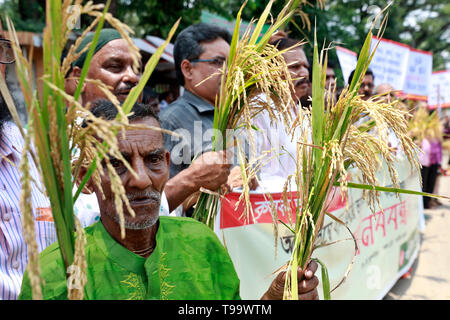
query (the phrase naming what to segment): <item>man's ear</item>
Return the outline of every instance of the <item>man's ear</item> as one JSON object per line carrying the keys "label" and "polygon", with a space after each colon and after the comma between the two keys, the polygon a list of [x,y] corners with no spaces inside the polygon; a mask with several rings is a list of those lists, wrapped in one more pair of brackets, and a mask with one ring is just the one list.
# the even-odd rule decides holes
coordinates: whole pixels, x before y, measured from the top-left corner
{"label": "man's ear", "polygon": [[170,178],[170,152],[166,150],[165,152],[166,168],[165,179],[163,187],[163,191],[167,182]]}
{"label": "man's ear", "polygon": [[[69,76],[77,79],[73,79],[73,80],[75,84],[74,89],[74,93],[78,85],[80,76],[81,76],[81,68],[77,67],[79,66],[74,66],[72,71],[70,75]],[[82,92],[84,92],[86,84],[86,82],[84,82],[81,93]]]}
{"label": "man's ear", "polygon": [[170,152],[166,150],[165,152],[167,153],[165,154],[167,166],[170,168]]}
{"label": "man's ear", "polygon": [[[81,192],[85,194],[92,194],[94,191],[95,190],[91,179],[90,178],[84,186]],[[80,169],[80,171],[78,176],[76,180],[77,186],[78,187],[79,187],[87,172],[87,168],[83,166]]]}
{"label": "man's ear", "polygon": [[186,59],[185,59],[181,62],[180,66],[181,72],[182,72],[185,79],[191,80],[192,78],[192,64]]}

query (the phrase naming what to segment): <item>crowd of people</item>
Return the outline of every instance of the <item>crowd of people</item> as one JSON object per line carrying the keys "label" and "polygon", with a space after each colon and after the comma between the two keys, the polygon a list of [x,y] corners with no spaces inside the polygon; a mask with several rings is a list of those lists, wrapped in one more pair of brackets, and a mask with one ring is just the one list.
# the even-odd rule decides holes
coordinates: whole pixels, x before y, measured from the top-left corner
{"label": "crowd of people", "polygon": [[[190,197],[202,188],[213,190],[224,186],[229,188],[236,183],[226,152],[214,152],[206,150],[189,165],[174,171],[171,167],[171,150],[164,145],[162,133],[152,130],[128,130],[124,141],[119,140],[120,151],[127,154],[130,164],[137,174],[137,178],[118,164],[116,170],[119,174],[136,217],[125,212],[127,237],[122,239],[119,231],[120,227],[111,192],[111,183],[107,177],[102,177],[103,198],[93,184],[84,189],[95,192],[74,205],[80,209],[75,211],[84,226],[98,220],[86,228],[88,242],[86,246],[88,260],[87,281],[85,292],[87,299],[239,299],[239,281],[230,258],[215,234],[204,225],[188,217],[182,207],[174,217],[168,217]],[[2,198],[2,229],[1,255],[2,261],[0,279],[2,299],[31,299],[31,289],[26,270],[28,260],[26,246],[23,236],[18,205],[20,191],[19,172],[16,166],[3,158],[1,165],[7,170],[13,171],[15,185],[4,183],[8,194],[14,194],[14,199]],[[194,51],[177,60],[181,81],[185,80],[185,93],[179,100],[186,97],[194,99],[184,104],[190,107],[194,104],[202,111],[211,112],[210,101],[205,94],[211,94],[211,88],[198,94],[196,86],[189,93],[189,85],[202,80],[224,62],[229,48],[229,34],[220,30],[224,36],[218,35],[215,27],[202,25],[203,32],[211,34],[205,38],[193,39]],[[127,45],[118,32],[112,29],[103,28],[86,77],[99,80],[112,88],[112,92],[122,103],[139,80],[139,75],[134,72],[132,66],[133,62]],[[37,219],[47,213],[44,231],[36,234],[40,243],[42,275],[44,281],[43,294],[44,299],[67,299],[66,274],[59,251],[48,201],[43,195],[39,194],[44,199],[33,197],[34,213]],[[86,83],[82,89],[81,100],[83,105],[91,104],[93,113],[108,120],[114,118],[114,107],[106,101],[104,93],[91,83]],[[312,261],[306,270],[298,270],[299,277],[303,275],[303,280],[298,283],[299,299],[318,299],[317,288],[316,263]],[[165,117],[162,111],[161,122],[152,105],[135,104],[130,122],[165,127]],[[12,149],[19,152],[21,136],[9,127],[14,127],[6,103],[2,99],[3,122],[2,139],[10,144],[4,148],[7,157],[7,150]],[[82,54],[74,63],[66,77],[65,86],[67,93],[73,95],[86,54]],[[261,299],[282,299],[286,273],[281,271],[263,295]],[[179,35],[175,44],[175,51],[187,48],[178,44],[189,30]],[[162,266],[171,270],[169,274],[154,271]],[[88,36],[80,46],[80,51],[93,38]],[[13,160],[19,161],[22,154],[13,154]],[[84,205],[82,201],[92,201],[93,207]],[[14,135],[15,141],[6,140],[9,134]],[[13,230],[5,229],[3,225],[13,225]],[[92,208],[88,215],[83,210],[88,207]],[[4,51],[12,49],[5,42]],[[212,88],[219,83],[212,79]],[[98,215],[100,219],[92,219],[92,215]],[[13,63],[14,59],[10,58],[6,63]],[[11,215],[10,221],[5,218],[7,214]],[[166,284],[171,290],[163,290]],[[165,110],[174,110],[169,105]]]}
{"label": "crowd of people", "polygon": [[[134,218],[125,210],[126,239],[121,239],[119,218],[116,211],[109,178],[105,175],[101,180],[104,198],[91,180],[83,191],[88,193],[79,198],[75,206],[76,215],[86,229],[87,239],[86,249],[87,269],[86,299],[240,299],[239,286],[245,279],[239,279],[229,255],[215,234],[203,224],[192,219],[192,207],[201,189],[216,190],[220,188],[229,191],[242,185],[239,165],[227,151],[213,152],[211,146],[211,136],[204,134],[213,128],[215,102],[220,90],[220,76],[217,72],[226,63],[232,36],[225,30],[213,25],[195,24],[181,31],[174,42],[174,61],[178,81],[184,92],[173,102],[160,103],[152,90],[144,91],[140,102],[136,103],[129,118],[130,123],[160,127],[179,134],[175,136],[148,129],[129,130],[124,137],[118,134],[119,148],[138,176],[131,174],[123,163],[117,161],[114,166],[120,177],[135,214]],[[24,240],[18,203],[21,188],[18,164],[22,156],[29,156],[22,153],[23,140],[11,118],[7,105],[1,95],[0,104],[0,215],[0,299],[31,299],[31,285],[26,269],[28,260],[27,245]],[[127,44],[115,29],[102,29],[86,77],[99,80],[109,87],[121,103],[140,80],[140,75],[133,71],[133,61]],[[41,193],[42,185],[32,190],[32,195],[43,281],[43,299],[67,299],[66,273],[59,249],[48,199]],[[292,96],[295,103],[289,110],[294,114],[299,106],[307,106],[311,94],[310,65],[302,47],[298,46],[282,54],[293,77]],[[263,112],[254,121],[263,133],[258,143],[261,152],[275,146],[282,147],[295,154],[295,144],[280,123],[273,123]],[[117,110],[100,89],[93,83],[84,83],[80,103],[91,106],[91,111],[95,116],[110,120],[115,118]],[[298,282],[299,299],[318,299],[317,263],[312,261],[305,271],[298,269],[298,274],[303,280]],[[296,165],[292,156],[266,164],[260,171],[261,182],[287,177]],[[395,99],[394,89],[387,84],[374,87],[374,74],[368,69],[358,93],[366,100],[377,94],[386,99]],[[438,147],[431,143],[428,159],[423,162],[424,188],[432,188],[432,175],[439,170],[440,156],[431,152]],[[74,63],[65,80],[65,89],[68,94],[74,93],[86,54],[82,54]],[[283,299],[286,271],[278,274],[261,298],[266,299]],[[270,43],[281,51],[300,42],[280,33],[273,36]],[[14,64],[13,56],[5,54],[11,49],[6,39],[1,39],[0,66],[3,78],[6,64]],[[329,63],[326,76],[326,89],[329,94],[338,92],[334,66]],[[91,34],[82,43],[79,50],[88,45],[92,38]],[[31,175],[40,182],[36,168],[32,167]],[[251,180],[251,189],[258,188],[257,180]],[[269,134],[272,130],[278,132],[275,139]],[[423,150],[428,150],[426,144],[422,144]],[[82,177],[86,172],[86,168],[80,172]]]}

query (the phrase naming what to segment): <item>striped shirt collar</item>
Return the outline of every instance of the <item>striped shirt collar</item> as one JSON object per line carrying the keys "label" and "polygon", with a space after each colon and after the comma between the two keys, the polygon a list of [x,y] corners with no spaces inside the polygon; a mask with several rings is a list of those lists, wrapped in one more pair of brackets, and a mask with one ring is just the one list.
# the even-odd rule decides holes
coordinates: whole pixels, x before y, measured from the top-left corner
{"label": "striped shirt collar", "polygon": [[6,157],[10,155],[11,153],[16,152],[20,154],[23,147],[23,140],[19,130],[17,126],[14,122],[8,122],[4,123],[2,130],[0,134],[0,154]]}

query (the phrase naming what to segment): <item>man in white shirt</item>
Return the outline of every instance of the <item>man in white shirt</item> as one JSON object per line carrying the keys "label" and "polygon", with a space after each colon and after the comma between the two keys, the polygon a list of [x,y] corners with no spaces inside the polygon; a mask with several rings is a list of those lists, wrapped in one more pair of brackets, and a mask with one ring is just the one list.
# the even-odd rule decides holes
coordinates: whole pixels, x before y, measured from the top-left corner
{"label": "man in white shirt", "polygon": [[[268,188],[267,191],[280,191],[288,176],[295,173],[296,167],[296,160],[297,144],[296,139],[292,139],[291,135],[287,131],[291,128],[286,128],[284,124],[280,122],[272,122],[267,112],[263,112],[253,119],[253,124],[261,130],[255,133],[257,146],[257,155],[261,154],[266,151],[271,150],[259,172],[259,175],[262,186]],[[291,93],[293,99],[298,104],[291,106],[292,119],[295,119],[300,108],[305,106],[300,101],[304,101],[308,98],[309,86],[309,64],[304,51],[301,46],[298,46],[284,53],[283,56],[293,79],[293,89]],[[296,45],[299,41],[289,38],[278,38],[270,43],[275,46],[280,50],[286,49]],[[301,134],[297,131],[296,134]]]}

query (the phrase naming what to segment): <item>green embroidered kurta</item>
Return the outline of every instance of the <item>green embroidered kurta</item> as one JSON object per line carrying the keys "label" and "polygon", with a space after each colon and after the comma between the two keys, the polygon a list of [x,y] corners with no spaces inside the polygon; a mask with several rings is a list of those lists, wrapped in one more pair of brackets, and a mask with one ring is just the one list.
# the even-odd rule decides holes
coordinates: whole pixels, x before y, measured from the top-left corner
{"label": "green embroidered kurta", "polygon": [[[189,218],[159,217],[160,223],[156,238],[156,246],[154,252],[146,259],[133,253],[114,240],[105,229],[100,221],[85,229],[87,240],[85,251],[87,266],[87,283],[85,287],[85,299],[97,300],[106,299],[110,300],[117,299],[164,299],[185,300],[204,299],[212,300],[217,299],[224,300],[239,299],[239,281],[232,262],[228,254],[215,234],[203,224]],[[45,283],[43,287],[43,299],[67,299],[67,287],[64,266],[57,242],[42,252],[40,256],[41,273]],[[31,299],[31,289],[28,276],[26,271],[19,299]]]}

